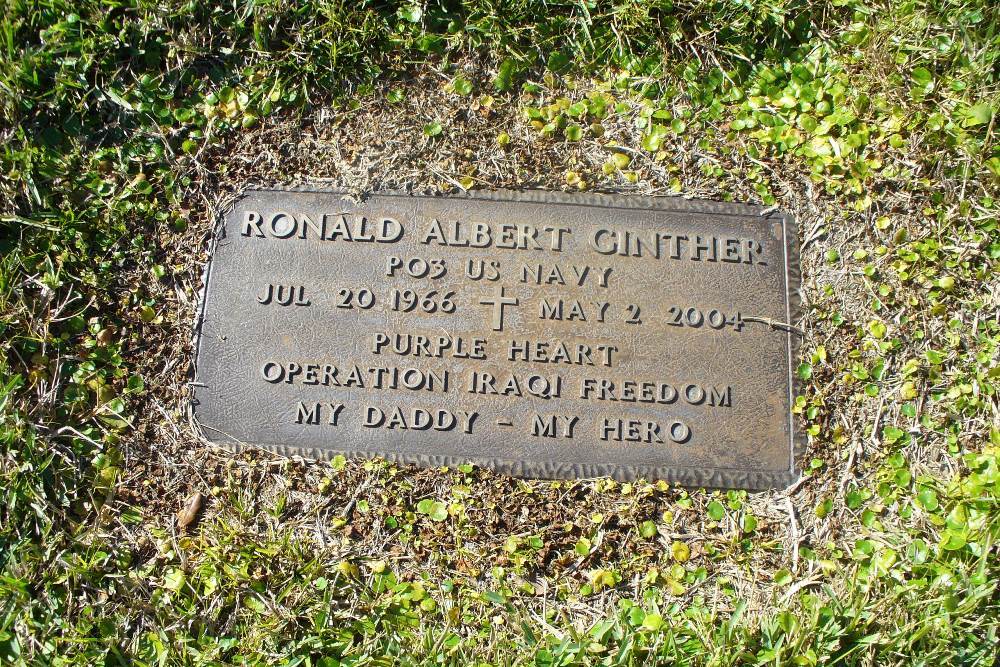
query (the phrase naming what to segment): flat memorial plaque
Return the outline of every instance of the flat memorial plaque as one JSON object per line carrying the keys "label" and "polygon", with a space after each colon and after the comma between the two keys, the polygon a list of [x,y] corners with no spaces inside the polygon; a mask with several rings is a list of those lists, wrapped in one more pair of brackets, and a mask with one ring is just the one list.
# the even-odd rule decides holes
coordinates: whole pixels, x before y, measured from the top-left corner
{"label": "flat memorial plaque", "polygon": [[796,340],[788,326],[797,320],[799,282],[797,228],[792,218],[746,205],[664,198],[503,191],[445,198],[376,193],[359,203],[336,192],[309,190],[252,190],[237,201],[217,233],[198,324],[194,414],[207,439],[236,448],[251,445],[318,458],[340,453],[374,455],[433,466],[472,461],[520,476],[656,478],[691,486],[759,488],[779,487],[793,482],[798,439],[791,414]]}

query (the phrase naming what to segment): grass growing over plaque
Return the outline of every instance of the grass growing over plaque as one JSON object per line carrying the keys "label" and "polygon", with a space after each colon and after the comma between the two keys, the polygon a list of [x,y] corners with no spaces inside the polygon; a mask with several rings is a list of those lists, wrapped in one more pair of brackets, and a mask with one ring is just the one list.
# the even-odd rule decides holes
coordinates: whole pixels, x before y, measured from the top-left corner
{"label": "grass growing over plaque", "polygon": [[[600,2],[264,3],[230,6],[196,3],[10,2],[0,15],[0,520],[0,658],[24,664],[527,664],[544,665],[931,664],[992,665],[996,658],[1000,466],[997,184],[1000,35],[995,2]],[[434,193],[482,187],[538,187],[714,197],[779,205],[801,220],[806,310],[797,413],[810,440],[804,479],[786,492],[758,494],[675,489],[659,483],[512,481],[469,466],[427,472],[374,461],[311,462],[215,451],[194,438],[185,415],[192,321],[213,207],[246,184],[318,180],[358,190],[400,187]]]}

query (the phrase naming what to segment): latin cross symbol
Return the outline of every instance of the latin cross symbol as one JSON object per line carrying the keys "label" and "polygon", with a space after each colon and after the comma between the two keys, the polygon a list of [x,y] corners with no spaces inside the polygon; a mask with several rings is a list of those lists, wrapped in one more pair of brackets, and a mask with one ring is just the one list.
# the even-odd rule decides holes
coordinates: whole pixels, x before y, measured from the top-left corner
{"label": "latin cross symbol", "polygon": [[508,305],[513,306],[518,304],[518,298],[505,296],[503,287],[497,285],[493,298],[481,298],[478,304],[493,306],[492,319],[492,327],[494,331],[501,331],[503,328],[503,308]]}

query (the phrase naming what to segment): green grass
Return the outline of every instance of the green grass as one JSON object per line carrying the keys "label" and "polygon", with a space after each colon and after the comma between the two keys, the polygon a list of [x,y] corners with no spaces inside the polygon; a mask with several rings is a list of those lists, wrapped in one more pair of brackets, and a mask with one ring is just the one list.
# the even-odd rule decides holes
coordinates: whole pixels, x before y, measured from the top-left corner
{"label": "green grass", "polygon": [[[0,577],[0,660],[30,664],[456,664],[617,665],[859,664],[992,665],[997,657],[1000,463],[997,185],[1000,177],[996,122],[1000,101],[1000,16],[990,0],[895,2],[530,2],[261,2],[232,9],[205,3],[7,2],[0,13]],[[513,482],[473,468],[418,472],[379,461],[306,464],[173,448],[151,424],[180,400],[161,375],[163,350],[182,350],[189,325],[174,290],[191,292],[186,279],[205,225],[196,193],[225,175],[227,149],[262,126],[291,127],[325,109],[346,118],[367,108],[419,99],[430,79],[454,111],[488,103],[512,130],[454,140],[444,116],[417,121],[411,140],[474,158],[453,181],[474,188],[492,160],[526,153],[563,188],[701,192],[801,208],[816,225],[806,229],[808,313],[797,411],[810,438],[807,479],[793,496],[796,542],[780,495],[684,491],[651,484]],[[191,534],[178,533],[172,515],[190,488],[210,495],[210,511]],[[171,465],[193,473],[187,487],[158,487]],[[539,156],[562,155],[553,172]]]}

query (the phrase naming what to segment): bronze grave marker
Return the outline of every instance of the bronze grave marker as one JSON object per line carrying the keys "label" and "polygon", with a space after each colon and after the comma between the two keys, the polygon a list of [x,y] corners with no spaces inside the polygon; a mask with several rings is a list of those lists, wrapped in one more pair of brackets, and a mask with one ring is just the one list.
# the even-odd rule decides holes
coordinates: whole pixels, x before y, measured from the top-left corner
{"label": "bronze grave marker", "polygon": [[797,321],[799,280],[797,228],[792,218],[746,205],[664,198],[503,191],[445,198],[376,193],[359,203],[335,192],[311,190],[252,190],[237,201],[217,233],[198,322],[194,415],[207,439],[234,447],[252,445],[314,457],[370,453],[433,466],[472,460],[517,476],[657,478],[692,486],[769,488],[793,482],[799,440],[791,413],[797,338],[787,326]]}

